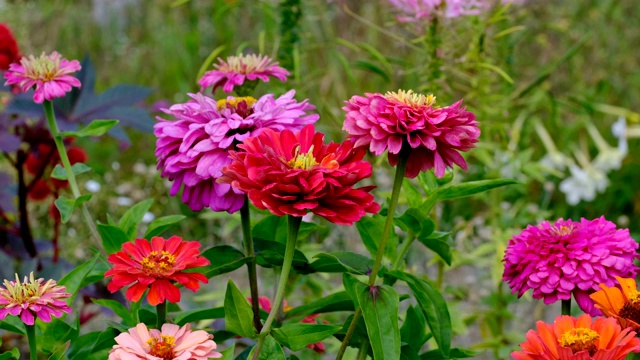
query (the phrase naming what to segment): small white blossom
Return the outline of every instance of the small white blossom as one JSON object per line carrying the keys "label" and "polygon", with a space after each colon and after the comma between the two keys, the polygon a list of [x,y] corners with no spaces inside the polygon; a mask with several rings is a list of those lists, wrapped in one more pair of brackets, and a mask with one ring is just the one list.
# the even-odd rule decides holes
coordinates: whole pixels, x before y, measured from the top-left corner
{"label": "small white blossom", "polygon": [[90,180],[85,183],[85,188],[90,192],[95,193],[101,190],[101,184],[94,180]]}

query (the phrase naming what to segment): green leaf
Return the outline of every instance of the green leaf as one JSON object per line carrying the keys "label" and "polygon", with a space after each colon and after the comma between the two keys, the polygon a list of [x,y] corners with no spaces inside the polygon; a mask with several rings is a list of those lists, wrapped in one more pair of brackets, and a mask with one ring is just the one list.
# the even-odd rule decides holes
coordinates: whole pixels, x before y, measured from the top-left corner
{"label": "green leaf", "polygon": [[417,353],[430,337],[427,333],[426,320],[422,312],[417,310],[411,304],[407,310],[404,322],[400,330],[401,340],[402,342],[407,344],[413,348]]}
{"label": "green leaf", "polygon": [[425,213],[419,208],[412,207],[408,209],[399,217],[394,218],[394,222],[404,231],[411,231],[417,235],[423,233],[427,236],[434,231],[435,227],[435,223],[427,216],[429,215]]}
{"label": "green leaf", "polygon": [[356,283],[356,293],[361,306],[373,354],[374,360],[395,359],[400,359],[401,347],[400,332],[398,326],[398,319],[399,297],[397,292],[391,287],[387,285],[380,285],[371,287],[361,283]]}
{"label": "green leaf", "polygon": [[343,284],[345,288],[346,292],[352,301],[355,307],[359,307],[359,300],[357,294],[357,286],[360,284],[364,285],[352,275],[347,273],[343,273]]}
{"label": "green leaf", "polygon": [[412,275],[399,271],[387,272],[385,276],[391,276],[401,280],[405,281],[412,291],[425,316],[432,333],[440,351],[445,357],[449,356],[452,331],[451,320],[446,303],[442,295],[427,282]]}
{"label": "green leaf", "polygon": [[208,278],[233,271],[244,265],[249,259],[239,250],[231,246],[225,245],[221,245],[206,250],[202,255],[210,261],[210,265],[203,267],[201,272]]}
{"label": "green leaf", "polygon": [[26,331],[25,324],[21,321],[19,317],[15,316],[7,316],[4,320],[0,321],[0,329],[12,332],[17,334],[26,335]]}
{"label": "green leaf", "polygon": [[326,272],[330,273],[339,272],[348,272],[361,275],[372,269],[374,262],[374,260],[362,255],[351,252],[341,251],[343,252],[321,253],[314,256],[317,260],[311,263],[311,267],[318,272]]}
{"label": "green leaf", "polygon": [[[258,265],[265,267],[283,266],[284,256],[286,245],[277,241],[272,241],[254,238],[254,248]],[[293,263],[294,268],[301,267],[307,267],[309,262],[304,254],[300,251],[296,249],[294,254]]]}
{"label": "green leaf", "polygon": [[91,350],[91,354],[105,349],[111,349],[115,343],[115,338],[118,334],[115,328],[110,327],[100,333]]}
{"label": "green leaf", "polygon": [[457,185],[448,186],[439,188],[429,194],[426,200],[422,203],[421,208],[425,213],[429,213],[431,209],[438,201],[466,197],[504,186],[520,183],[518,181],[511,179],[496,179],[494,180],[484,180],[468,182]]}
{"label": "green leaf", "polygon": [[[288,227],[286,217],[282,216],[269,215],[265,217],[253,226],[252,231],[253,238],[280,242],[278,243],[286,244],[287,231]],[[302,222],[299,230],[297,240],[303,240],[309,236],[310,234],[323,228],[324,227],[314,223]]]}
{"label": "green leaf", "polygon": [[[219,56],[226,47],[225,45],[220,45],[212,51],[202,64],[199,70],[197,75],[197,79],[200,79],[202,76],[207,70],[211,65],[215,59]],[[179,6],[178,1],[174,1],[176,2],[172,3],[172,7]],[[182,3],[189,1],[187,0]]]}
{"label": "green leaf", "polygon": [[[65,169],[58,163],[54,168],[50,176],[52,178],[60,180],[67,180],[67,174]],[[77,175],[88,172],[93,169],[92,168],[82,163],[76,163],[71,166],[72,174]]]}
{"label": "green leaf", "polygon": [[326,296],[307,304],[296,307],[285,313],[285,318],[288,319],[296,317],[329,312],[344,311],[353,311],[354,307],[353,302],[345,290]]}
{"label": "green leaf", "polygon": [[65,353],[69,345],[68,342],[76,339],[78,335],[79,329],[76,329],[59,318],[53,318],[51,322],[47,323],[40,323],[40,325],[43,329],[39,347],[46,353],[53,353],[55,352],[66,343]]}
{"label": "green leaf", "polygon": [[99,305],[107,308],[111,310],[118,316],[121,318],[123,323],[128,325],[132,327],[136,325],[133,320],[131,313],[124,305],[119,302],[115,300],[107,299],[90,299],[95,303]]}
{"label": "green leaf", "polygon": [[19,348],[14,348],[9,351],[0,354],[0,360],[19,360],[20,358],[20,353],[18,349]]}
{"label": "green leaf", "polygon": [[64,301],[70,306],[72,305],[75,298],[80,289],[84,279],[88,275],[95,265],[100,255],[96,254],[92,259],[78,266],[73,270],[63,277],[58,283],[58,285],[62,285],[66,287],[66,291],[72,295]]}
{"label": "green leaf", "polygon": [[55,201],[55,205],[58,209],[61,215],[61,221],[64,223],[68,222],[74,209],[82,205],[83,203],[88,201],[92,196],[91,194],[87,194],[81,196],[76,199],[70,199],[63,196],[59,196]]}
{"label": "green leaf", "polygon": [[118,223],[118,225],[123,231],[127,236],[128,240],[134,240],[136,236],[136,230],[139,223],[141,222],[144,215],[149,209],[153,203],[153,199],[147,199],[135,205],[128,209]]}
{"label": "green leaf", "polygon": [[66,352],[70,345],[71,341],[69,340],[57,347],[57,348],[52,354],[49,358],[49,360],[65,360],[67,359]]}
{"label": "green leaf", "polygon": [[225,315],[226,329],[243,337],[254,338],[256,335],[255,329],[252,322],[253,318],[253,312],[251,306],[244,295],[240,292],[231,279],[229,279],[225,295],[224,308]]}
{"label": "green leaf", "polygon": [[173,225],[178,223],[187,217],[183,215],[170,215],[168,216],[161,217],[154,220],[150,223],[146,232],[144,236],[145,239],[151,239],[152,237],[161,235],[165,230],[169,229]]}
{"label": "green leaf", "polygon": [[391,79],[389,74],[384,71],[386,70],[384,70],[378,66],[370,62],[362,60],[358,60],[353,63],[353,67],[356,68],[362,69],[367,71],[378,75],[387,83],[389,83]]}
{"label": "green leaf", "polygon": [[188,311],[179,312],[173,319],[175,323],[181,326],[185,325],[187,323],[208,319],[217,319],[225,317],[225,312],[223,307],[218,307],[216,308],[204,309],[200,309]]}
{"label": "green leaf", "polygon": [[404,177],[403,182],[402,190],[405,196],[410,207],[414,208],[419,206],[422,202],[423,197],[424,197],[410,179]]}
{"label": "green leaf", "polygon": [[93,137],[100,136],[104,134],[113,127],[120,121],[116,120],[93,120],[90,124],[83,128],[77,131],[70,131],[62,132],[61,135],[65,137],[71,136],[74,137]]}
{"label": "green leaf", "polygon": [[97,225],[97,229],[102,239],[102,243],[105,250],[108,254],[112,254],[121,251],[122,245],[127,242],[129,242],[128,236],[119,227],[98,223]]}
{"label": "green leaf", "polygon": [[449,243],[451,237],[449,232],[433,232],[426,236],[421,233],[417,239],[425,246],[439,255],[447,264],[447,265],[451,265],[452,259],[452,254],[451,247]]}
{"label": "green leaf", "polygon": [[[281,347],[271,335],[267,335],[263,346],[259,355],[258,360],[286,360],[285,353]],[[256,347],[253,348],[246,359],[252,359]]]}
{"label": "green leaf", "polygon": [[327,325],[318,325],[303,323],[293,323],[283,325],[282,327],[273,329],[271,333],[274,338],[280,343],[292,350],[297,351],[302,349],[308,345],[314,343],[321,341],[331,336],[341,328],[341,326]]}
{"label": "green leaf", "polygon": [[[366,216],[356,223],[356,227],[366,248],[367,248],[373,257],[375,257],[377,252],[378,246],[383,231],[386,218],[379,215],[374,215],[372,216]],[[394,231],[391,231],[386,248],[385,256],[391,259],[395,258],[395,254],[397,246],[398,238]]]}
{"label": "green leaf", "polygon": [[420,355],[420,360],[438,360],[459,359],[476,357],[478,355],[483,352],[471,349],[457,348],[452,348],[449,355],[445,356],[437,349],[428,351]]}
{"label": "green leaf", "polygon": [[219,352],[222,354],[221,360],[232,360],[234,359],[235,343],[233,343],[225,350]]}

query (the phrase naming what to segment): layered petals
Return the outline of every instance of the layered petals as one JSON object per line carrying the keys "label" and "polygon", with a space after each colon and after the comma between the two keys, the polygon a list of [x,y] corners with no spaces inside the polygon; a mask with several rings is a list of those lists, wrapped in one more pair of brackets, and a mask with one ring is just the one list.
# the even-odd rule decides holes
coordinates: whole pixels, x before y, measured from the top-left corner
{"label": "layered petals", "polygon": [[4,280],[4,287],[0,286],[0,320],[4,320],[7,315],[18,316],[27,325],[33,325],[36,317],[45,322],[50,322],[52,317],[59,317],[66,313],[71,313],[71,309],[63,299],[69,298],[71,294],[66,292],[66,287],[57,285],[56,281],[48,279],[45,283],[43,278],[35,279],[32,272],[28,279],[25,275],[24,282],[20,282],[17,273],[15,281]]}
{"label": "layered petals", "polygon": [[595,302],[595,307],[602,311],[603,315],[609,317],[613,317],[619,322],[622,327],[631,327],[636,331],[640,330],[640,296],[635,279],[631,278],[624,278],[616,276],[618,287],[600,284],[600,290],[590,295],[590,298]]}
{"label": "layered petals", "polygon": [[234,87],[242,86],[246,80],[251,81],[259,80],[264,82],[268,82],[271,76],[284,82],[290,74],[287,70],[281,67],[269,57],[261,55],[248,54],[250,55],[231,56],[224,60],[218,57],[218,64],[214,64],[214,70],[206,72],[198,82],[202,89],[212,86],[214,93],[217,88],[222,87],[224,92],[229,93],[233,91]]}

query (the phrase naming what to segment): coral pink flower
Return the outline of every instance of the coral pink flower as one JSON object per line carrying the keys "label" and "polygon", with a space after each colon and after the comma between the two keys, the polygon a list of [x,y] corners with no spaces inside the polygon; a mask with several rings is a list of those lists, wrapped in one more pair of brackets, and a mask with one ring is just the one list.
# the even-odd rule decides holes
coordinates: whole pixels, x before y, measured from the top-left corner
{"label": "coral pink flower", "polygon": [[422,171],[433,169],[438,177],[444,176],[445,167],[452,167],[454,163],[467,170],[467,164],[459,152],[466,151],[474,148],[480,134],[480,130],[474,114],[465,110],[460,101],[450,106],[441,108],[434,106],[435,99],[433,95],[426,96],[407,91],[400,90],[396,92],[389,92],[384,95],[377,93],[367,93],[365,97],[353,96],[343,108],[347,113],[343,128],[355,142],[355,147],[368,146],[373,154],[380,155],[388,150],[389,161],[393,166],[398,162],[400,150],[404,147],[410,150],[405,177],[414,178]]}
{"label": "coral pink flower", "polygon": [[172,196],[176,195],[184,184],[182,199],[193,211],[199,211],[208,206],[215,211],[227,211],[232,213],[240,209],[244,202],[244,193],[226,184],[216,183],[216,179],[222,175],[221,169],[232,161],[228,152],[248,137],[258,135],[265,127],[280,131],[284,129],[298,130],[307,124],[315,122],[320,117],[316,114],[306,114],[316,108],[305,100],[299,103],[294,99],[295,91],[292,90],[275,99],[273,94],[264,95],[257,100],[251,97],[231,97],[217,101],[201,94],[191,94],[192,100],[183,104],[177,104],[164,111],[177,119],[172,122],[159,117],[154,132],[157,138],[155,153],[162,176],[174,182],[170,192]]}
{"label": "coral pink flower", "polygon": [[65,286],[58,286],[55,280],[49,280],[43,284],[44,279],[42,278],[36,280],[32,271],[28,279],[25,275],[24,281],[21,283],[16,273],[16,281],[4,280],[4,287],[0,287],[0,320],[4,320],[7,315],[19,316],[24,323],[28,325],[33,325],[36,317],[45,322],[51,322],[51,316],[60,317],[63,313],[71,313],[71,309],[63,299],[71,296],[66,290]]}
{"label": "coral pink flower", "polygon": [[21,59],[17,43],[10,29],[4,24],[0,23],[0,71],[9,70],[9,65]]}
{"label": "coral pink flower", "polygon": [[284,82],[290,73],[285,69],[279,66],[277,62],[272,62],[272,59],[266,56],[250,54],[251,55],[232,56],[228,57],[225,61],[218,57],[219,64],[214,65],[215,70],[207,71],[198,82],[203,90],[209,86],[213,86],[213,93],[219,87],[223,87],[223,91],[228,93],[232,91],[235,86],[241,86],[246,80],[253,81],[258,79],[265,82],[269,82],[269,77],[274,77]]}
{"label": "coral pink flower", "polygon": [[503,260],[505,264],[503,280],[508,282],[513,292],[521,296],[529,289],[533,289],[533,299],[544,299],[544,304],[550,304],[560,300],[570,300],[572,293],[582,310],[593,315],[601,314],[588,295],[598,290],[601,283],[611,287],[617,282],[616,277],[634,278],[639,269],[634,263],[638,243],[630,237],[628,229],[616,229],[616,225],[602,217],[594,220],[583,219],[579,222],[560,219],[552,225],[546,221],[537,226],[529,226],[509,241]]}
{"label": "coral pink flower", "polygon": [[214,351],[217,347],[212,335],[203,330],[191,331],[190,323],[182,327],[172,324],[163,324],[161,330],[147,328],[145,324],[141,323],[134,328],[129,329],[128,333],[122,333],[115,338],[116,343],[109,354],[108,360],[204,360],[223,357],[221,353]]}
{"label": "coral pink flower", "polygon": [[179,236],[173,236],[166,240],[160,237],[153,237],[150,242],[144,239],[136,239],[135,243],[129,242],[123,244],[121,251],[109,256],[108,261],[115,266],[105,273],[105,277],[113,276],[107,288],[113,293],[126,286],[133,284],[126,292],[127,299],[138,302],[146,289],[150,287],[147,298],[150,304],[155,306],[166,300],[172,303],[179,302],[181,297],[179,289],[172,282],[176,282],[195,292],[200,288],[199,282],[208,283],[208,279],[202,274],[195,272],[185,272],[185,270],[210,265],[210,261],[200,255],[199,248],[201,244],[196,241],[183,241]]}
{"label": "coral pink flower", "polygon": [[248,138],[238,147],[244,151],[230,151],[233,162],[222,170],[224,175],[217,180],[230,185],[246,193],[254,205],[261,209],[267,209],[279,217],[286,214],[302,217],[309,211],[337,224],[351,225],[367,213],[378,213],[379,207],[370,193],[374,186],[354,188],[355,184],[371,175],[371,164],[362,160],[365,154],[365,149],[354,149],[354,142],[348,141],[341,144],[331,143],[324,145],[324,134],[316,133],[313,125],[307,125],[300,132],[294,133],[289,130],[276,132],[268,128],[256,137]]}
{"label": "coral pink flower", "polygon": [[81,83],[78,79],[69,75],[81,69],[80,63],[76,60],[70,61],[61,57],[60,53],[54,52],[49,55],[42,54],[37,58],[32,55],[28,57],[23,57],[19,63],[14,63],[9,66],[9,70],[4,75],[7,80],[4,85],[15,85],[19,86],[22,92],[26,92],[35,86],[34,98],[34,102],[39,103],[56,98],[63,97],[74,87],[80,87]]}
{"label": "coral pink flower", "polygon": [[635,337],[636,333],[631,328],[621,329],[620,325],[612,318],[599,318],[592,320],[591,316],[586,314],[576,318],[564,315],[557,317],[553,324],[547,324],[542,321],[536,323],[537,331],[529,330],[526,335],[527,340],[520,345],[523,350],[510,353],[515,360],[558,360],[563,359],[588,360],[592,359],[609,360],[622,360],[631,352],[640,352],[640,339]]}

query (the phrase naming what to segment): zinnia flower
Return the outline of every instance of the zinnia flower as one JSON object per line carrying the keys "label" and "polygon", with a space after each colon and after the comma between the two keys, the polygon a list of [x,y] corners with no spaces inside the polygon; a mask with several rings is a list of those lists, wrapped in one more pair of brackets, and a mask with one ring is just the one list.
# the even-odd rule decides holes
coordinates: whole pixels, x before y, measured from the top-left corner
{"label": "zinnia flower", "polygon": [[465,110],[460,101],[450,106],[441,108],[434,106],[435,99],[433,95],[426,96],[407,91],[400,90],[396,92],[389,92],[384,95],[377,93],[367,93],[365,97],[353,96],[343,108],[347,113],[343,127],[349,134],[349,138],[355,140],[355,147],[368,146],[373,154],[380,155],[388,150],[389,163],[394,166],[398,161],[400,152],[403,147],[410,148],[408,162],[405,177],[414,178],[422,171],[433,169],[438,177],[444,177],[445,167],[452,167],[454,163],[467,170],[467,164],[459,152],[474,148],[480,134],[480,130],[474,114]]}
{"label": "zinnia flower", "polygon": [[219,64],[214,64],[215,70],[207,71],[198,82],[203,90],[209,86],[213,86],[213,93],[219,87],[223,87],[223,91],[228,93],[233,91],[234,87],[243,85],[245,80],[254,81],[258,79],[265,82],[269,82],[269,77],[274,77],[284,82],[290,73],[285,69],[281,67],[269,57],[262,55],[248,54],[250,55],[231,56],[224,60],[218,58]]}
{"label": "zinnia flower", "polygon": [[206,360],[212,358],[221,358],[222,354],[215,351],[217,344],[212,340],[214,336],[203,330],[191,331],[190,323],[182,327],[172,324],[163,324],[161,330],[153,329],[148,330],[145,324],[141,323],[134,328],[129,329],[127,333],[122,333],[115,338],[116,343],[109,354],[108,360]]}
{"label": "zinnia flower", "polygon": [[600,290],[590,295],[591,299],[595,302],[595,307],[601,310],[604,316],[615,318],[619,322],[622,327],[630,327],[637,331],[640,329],[640,293],[637,289],[637,285],[635,279],[631,278],[627,278],[615,277],[621,287],[608,286],[604,284],[600,284]]}
{"label": "zinnia flower", "polygon": [[186,103],[173,106],[164,112],[175,117],[175,122],[159,118],[154,131],[157,138],[155,155],[157,156],[158,168],[162,168],[161,176],[174,182],[170,192],[172,196],[176,195],[184,183],[182,199],[193,211],[199,211],[208,206],[215,211],[227,211],[232,213],[240,209],[244,202],[244,193],[226,184],[217,183],[216,179],[222,175],[221,169],[232,161],[228,152],[248,137],[258,135],[265,127],[280,131],[284,129],[298,130],[307,124],[315,122],[320,117],[316,114],[306,114],[316,108],[305,100],[299,103],[293,98],[296,91],[292,90],[275,99],[273,94],[266,94],[257,100],[250,97],[229,97],[224,100],[216,101],[201,94],[191,94],[192,100]]}
{"label": "zinnia flower", "polygon": [[80,87],[81,83],[78,79],[69,75],[81,69],[80,63],[76,60],[70,61],[61,57],[60,53],[54,52],[49,55],[42,54],[37,58],[32,55],[22,58],[19,63],[14,63],[10,64],[9,69],[4,75],[7,80],[4,85],[15,85],[19,86],[22,92],[26,92],[35,86],[34,98],[34,102],[38,103],[42,103],[46,100],[52,100],[55,98],[64,97],[66,93],[71,91],[72,87]]}
{"label": "zinnia flower", "polygon": [[24,282],[20,282],[17,273],[15,281],[4,280],[4,287],[0,287],[0,320],[4,320],[7,315],[19,316],[24,323],[28,325],[33,325],[36,317],[45,322],[51,322],[51,316],[60,317],[63,313],[71,313],[71,309],[63,299],[71,296],[71,294],[66,292],[65,286],[58,286],[56,281],[50,279],[43,284],[44,279],[42,278],[36,280],[32,271],[28,279],[25,275]]}
{"label": "zinnia flower", "polygon": [[10,29],[4,24],[0,23],[0,71],[8,70],[10,64],[16,62],[21,58],[18,47],[17,43]]}
{"label": "zinnia flower", "polygon": [[635,277],[638,267],[633,263],[639,245],[630,237],[628,229],[616,229],[616,225],[602,217],[594,220],[583,219],[579,222],[560,219],[552,225],[546,221],[537,226],[529,226],[509,241],[503,260],[505,264],[503,280],[507,281],[513,292],[521,296],[529,289],[533,289],[533,299],[544,299],[544,304],[550,304],[560,300],[570,300],[572,293],[582,310],[593,315],[599,315],[599,311],[593,307],[593,302],[588,295],[598,290],[598,285],[602,283],[612,287],[615,283],[615,277]]}
{"label": "zinnia flower", "polygon": [[245,151],[230,151],[233,162],[222,170],[224,175],[217,180],[222,183],[229,184],[246,193],[254,205],[261,209],[267,209],[279,217],[286,214],[301,217],[309,211],[337,224],[351,225],[367,213],[377,213],[379,207],[370,193],[374,186],[354,188],[355,184],[371,175],[371,165],[363,159],[366,150],[354,148],[354,143],[350,141],[339,144],[334,143],[324,144],[324,134],[316,133],[313,125],[307,125],[299,132],[294,133],[288,129],[278,133],[268,128],[256,137],[248,138],[238,147]]}
{"label": "zinnia flower", "polygon": [[488,8],[489,4],[483,0],[389,0],[390,4],[401,14],[397,16],[398,21],[403,22],[421,22],[424,20],[430,20],[431,17],[440,13],[443,17],[450,18],[472,15],[477,15]]}
{"label": "zinnia flower", "polygon": [[105,273],[105,277],[113,276],[107,288],[113,293],[126,286],[131,285],[126,292],[127,299],[138,302],[146,289],[151,287],[146,298],[153,307],[167,300],[172,303],[179,302],[181,297],[179,289],[172,282],[176,282],[195,292],[200,288],[199,282],[208,283],[208,279],[202,274],[195,272],[185,272],[184,270],[205,266],[211,263],[199,254],[200,243],[196,241],[183,241],[179,236],[173,236],[168,239],[153,237],[150,242],[144,239],[136,239],[135,243],[129,242],[123,244],[121,251],[109,256],[108,261],[115,266]]}
{"label": "zinnia flower", "polygon": [[555,360],[564,359],[587,360],[591,359],[610,360],[622,360],[631,352],[640,352],[640,339],[635,337],[636,333],[631,328],[621,329],[619,324],[613,318],[598,318],[592,321],[591,315],[586,314],[576,318],[564,315],[557,317],[553,324],[547,324],[542,321],[536,323],[537,331],[529,330],[526,335],[527,340],[520,345],[523,350],[510,353],[515,360]]}

